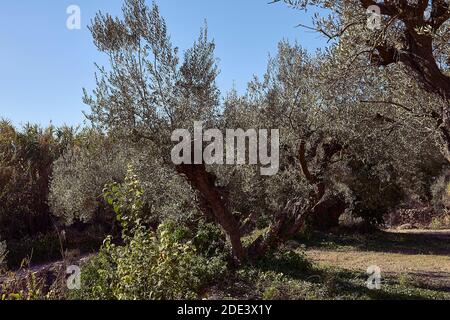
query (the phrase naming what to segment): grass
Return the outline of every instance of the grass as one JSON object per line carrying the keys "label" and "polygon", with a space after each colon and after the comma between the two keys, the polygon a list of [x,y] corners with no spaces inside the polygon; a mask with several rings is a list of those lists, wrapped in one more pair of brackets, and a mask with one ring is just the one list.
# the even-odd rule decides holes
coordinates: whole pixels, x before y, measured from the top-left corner
{"label": "grass", "polygon": [[[219,287],[214,288],[214,298],[242,299],[272,299],[305,300],[323,299],[356,300],[378,299],[389,300],[435,300],[450,300],[450,243],[446,238],[417,234],[404,234],[385,232],[377,232],[372,234],[336,233],[332,234],[314,233],[307,236],[302,236],[290,242],[279,252],[256,264],[235,272]],[[381,265],[382,281],[380,290],[371,290],[367,288],[367,267],[373,264]]]}
{"label": "grass", "polygon": [[292,269],[287,273],[280,270],[284,266],[274,264],[272,270],[268,269],[267,264],[263,266],[251,266],[237,272],[219,289],[220,293],[215,292],[215,298],[228,299],[304,300],[369,300],[373,299],[392,300],[438,300],[450,299],[450,292],[423,287],[406,277],[388,276],[383,278],[381,290],[369,290],[366,285],[367,277],[366,273],[330,266],[322,266],[314,265],[307,271],[296,272]]}
{"label": "grass", "polygon": [[[435,300],[450,300],[450,241],[444,237],[410,233],[378,232],[364,235],[352,233],[339,232],[330,234],[314,233],[289,241],[281,248],[257,263],[235,270],[229,270],[225,276],[220,278],[204,292],[202,298],[211,299],[244,299],[257,300],[261,299],[308,300],[368,300],[373,299],[396,300]],[[367,286],[368,275],[366,271],[369,265],[380,265],[382,280],[380,290],[370,290]]]}
{"label": "grass", "polygon": [[394,253],[407,254],[423,254],[450,255],[450,235],[447,239],[440,237],[434,237],[427,234],[407,233],[397,233],[382,231],[379,231],[368,234],[348,233],[343,232],[337,233],[314,233],[307,237],[301,235],[295,240],[311,248],[316,248],[322,250],[334,250],[343,251],[350,250]]}

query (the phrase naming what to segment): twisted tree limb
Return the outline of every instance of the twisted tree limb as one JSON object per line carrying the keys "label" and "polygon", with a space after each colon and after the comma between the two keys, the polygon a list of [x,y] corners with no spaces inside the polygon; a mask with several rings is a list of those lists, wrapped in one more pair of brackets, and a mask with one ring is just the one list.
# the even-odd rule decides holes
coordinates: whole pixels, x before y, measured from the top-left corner
{"label": "twisted tree limb", "polygon": [[306,142],[301,140],[298,157],[301,169],[307,180],[314,185],[315,189],[306,199],[294,199],[288,202],[284,208],[277,214],[267,233],[263,236],[258,237],[248,248],[248,252],[249,258],[254,260],[260,258],[268,251],[274,248],[281,243],[291,238],[300,231],[305,224],[308,218],[315,215],[325,213],[333,203],[341,208],[345,211],[345,204],[339,203],[335,199],[330,202],[332,198],[325,199],[326,190],[326,186],[320,174],[324,172],[329,165],[333,156],[342,150],[342,146],[338,143],[334,141],[327,141],[320,143],[320,149],[316,144],[314,153],[316,153],[319,175],[312,174],[308,167],[306,156]]}
{"label": "twisted tree limb", "polygon": [[241,234],[238,222],[227,207],[225,197],[221,191],[216,185],[216,176],[208,172],[204,164],[199,165],[191,164],[182,164],[175,167],[179,174],[184,175],[193,188],[198,191],[200,198],[200,210],[208,217],[213,217],[216,222],[224,229],[231,244],[234,258],[240,262],[246,261],[246,252],[241,243]]}

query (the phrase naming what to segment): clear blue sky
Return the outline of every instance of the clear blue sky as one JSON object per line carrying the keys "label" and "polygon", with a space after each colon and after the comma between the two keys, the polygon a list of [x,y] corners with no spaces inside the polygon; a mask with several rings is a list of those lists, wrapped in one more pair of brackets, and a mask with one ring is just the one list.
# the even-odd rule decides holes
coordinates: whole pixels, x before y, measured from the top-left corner
{"label": "clear blue sky", "polygon": [[[93,46],[87,25],[98,10],[120,15],[122,0],[17,0],[3,2],[0,12],[0,116],[8,119],[17,125],[30,122],[46,125],[50,123],[60,125],[65,123],[72,125],[80,124],[85,120],[81,110],[88,110],[81,100],[83,87],[91,90],[94,86],[95,61],[104,64],[104,58]],[[253,74],[260,75],[265,71],[268,55],[276,52],[277,43],[284,38],[292,41],[296,40],[309,50],[313,51],[324,44],[324,40],[317,34],[295,27],[299,23],[308,23],[310,19],[307,15],[289,8],[281,4],[268,5],[268,0],[161,0],[157,2],[166,21],[173,40],[173,44],[183,50],[189,47],[196,38],[204,20],[208,22],[210,36],[215,39],[217,46],[216,54],[220,60],[221,74],[217,83],[224,94],[234,85],[242,93]],[[66,25],[67,16],[66,9],[71,3],[81,7],[82,30],[67,30]]]}

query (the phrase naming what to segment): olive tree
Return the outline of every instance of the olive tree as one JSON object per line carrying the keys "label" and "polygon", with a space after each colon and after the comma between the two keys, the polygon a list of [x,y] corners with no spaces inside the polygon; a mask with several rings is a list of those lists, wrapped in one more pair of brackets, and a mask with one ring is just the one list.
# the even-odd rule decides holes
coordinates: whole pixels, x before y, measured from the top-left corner
{"label": "olive tree", "polygon": [[[128,143],[139,144],[141,148],[151,150],[152,157],[158,159],[156,166],[170,169],[184,177],[197,195],[197,206],[205,216],[219,224],[225,231],[230,241],[234,257],[241,262],[249,258],[256,258],[299,231],[308,216],[330,207],[329,200],[337,197],[328,197],[325,176],[332,159],[343,147],[334,139],[320,139],[308,149],[305,143],[298,143],[303,137],[315,133],[308,126],[311,121],[303,122],[320,108],[320,104],[307,102],[321,99],[314,94],[308,95],[308,87],[314,84],[309,76],[317,67],[299,48],[280,45],[280,56],[270,64],[266,83],[252,82],[246,99],[231,93],[222,107],[219,102],[219,92],[215,83],[218,69],[214,55],[214,43],[208,39],[206,27],[201,30],[200,36],[193,46],[185,52],[183,62],[179,61],[177,49],[172,46],[165,21],[160,15],[157,5],[148,8],[142,0],[127,0],[124,5],[122,19],[98,13],[90,28],[97,48],[109,56],[110,67],[99,67],[97,78],[97,87],[92,94],[85,93],[85,102],[91,106],[89,117],[93,124]],[[173,164],[169,156],[172,144],[171,135],[174,129],[192,128],[192,122],[202,120],[205,127],[227,128],[231,127],[254,128],[279,128],[287,134],[283,144],[287,157],[291,156],[298,160],[284,160],[282,172],[274,177],[264,178],[256,174],[256,167],[241,166],[230,168],[223,166],[208,166],[204,164]],[[246,247],[242,244],[243,224],[240,218],[254,214],[256,209],[271,217],[267,233]],[[242,205],[244,194],[256,196],[247,198],[248,206]],[[314,172],[309,170],[308,159],[316,165]]]}
{"label": "olive tree", "polygon": [[[97,87],[92,94],[85,92],[85,102],[92,107],[88,116],[92,123],[123,142],[122,147],[136,146],[150,158],[144,170],[150,180],[154,177],[172,177],[181,193],[173,192],[168,183],[171,179],[155,179],[156,190],[166,189],[198,208],[206,218],[219,224],[226,232],[237,260],[255,259],[297,233],[309,219],[336,221],[345,210],[365,210],[354,205],[355,199],[363,203],[373,190],[359,191],[361,182],[368,184],[376,179],[379,191],[396,179],[396,163],[402,163],[402,149],[406,150],[426,131],[435,132],[435,116],[441,109],[440,101],[430,95],[417,93],[417,101],[410,104],[408,94],[414,94],[416,88],[402,76],[405,71],[399,67],[393,74],[375,74],[375,68],[370,72],[342,72],[350,63],[343,63],[350,52],[336,45],[312,58],[300,46],[281,42],[277,57],[271,58],[264,78],[251,81],[244,97],[232,92],[227,95],[222,106],[215,81],[219,71],[214,54],[214,43],[208,39],[206,27],[202,29],[199,38],[184,54],[184,59],[180,61],[177,48],[173,48],[165,22],[155,4],[149,9],[143,0],[125,0],[122,19],[98,13],[90,28],[97,48],[109,57],[110,66],[98,68]],[[227,166],[183,163],[178,165],[171,162],[172,132],[176,129],[192,128],[193,121],[203,121],[206,128],[276,128],[281,130],[280,148],[282,153],[279,174],[269,177],[258,175],[258,166]],[[246,222],[257,216],[265,216],[269,222],[267,232],[245,247],[241,239],[246,230]],[[403,159],[413,159],[409,163],[420,163],[419,158],[431,150],[417,145],[413,153],[407,152]],[[394,89],[404,83],[409,89],[398,95]],[[423,146],[428,146],[430,139],[427,135]],[[366,177],[358,177],[355,173],[365,173]],[[412,120],[425,125],[421,128]],[[183,177],[184,181],[176,179],[176,175]],[[168,197],[167,201],[172,203],[175,199]],[[194,197],[187,195],[192,189]],[[422,106],[429,100],[429,107]]]}
{"label": "olive tree", "polygon": [[93,108],[88,118],[95,124],[129,141],[139,142],[153,149],[153,156],[159,157],[164,165],[169,166],[185,177],[200,196],[200,206],[205,214],[212,216],[225,230],[232,244],[234,256],[241,260],[245,257],[237,221],[223,202],[221,193],[215,184],[215,177],[207,171],[204,165],[173,165],[170,159],[171,139],[172,132],[176,129],[192,127],[192,121],[204,121],[208,127],[214,124],[219,104],[219,93],[215,81],[218,71],[214,54],[214,43],[208,39],[206,27],[202,29],[199,37],[192,47],[185,52],[183,63],[179,62],[178,49],[172,46],[165,22],[155,4],[149,9],[143,0],[126,0],[123,7],[123,19],[114,18],[107,14],[98,13],[90,28],[95,44],[100,51],[108,55],[110,62],[110,68],[100,67],[97,77],[97,86],[92,95],[85,93],[85,102]]}
{"label": "olive tree", "polygon": [[76,222],[87,222],[91,220],[109,221],[113,220],[112,213],[105,209],[102,200],[102,192],[105,184],[122,181],[125,175],[126,166],[132,152],[127,148],[122,148],[120,144],[115,144],[113,139],[96,130],[86,130],[78,136],[79,142],[67,150],[55,161],[50,186],[49,202],[53,215],[61,219],[64,224],[70,225]]}
{"label": "olive tree", "polygon": [[[448,54],[450,33],[449,26],[450,13],[449,2],[445,0],[416,0],[412,1],[402,0],[395,1],[353,0],[330,1],[326,0],[276,0],[272,2],[282,1],[295,8],[304,10],[310,7],[321,7],[325,13],[314,15],[313,26],[305,26],[323,34],[343,54],[342,65],[348,71],[339,73],[340,76],[346,76],[358,69],[376,67],[386,70],[393,76],[398,72],[416,82],[421,88],[437,97],[440,102],[436,113],[432,106],[428,110],[428,115],[433,117],[436,124],[433,129],[438,139],[438,144],[444,157],[450,162],[450,107],[449,103],[450,95],[449,58]],[[395,105],[396,101],[386,100],[382,102]],[[395,68],[400,65],[405,68]]]}

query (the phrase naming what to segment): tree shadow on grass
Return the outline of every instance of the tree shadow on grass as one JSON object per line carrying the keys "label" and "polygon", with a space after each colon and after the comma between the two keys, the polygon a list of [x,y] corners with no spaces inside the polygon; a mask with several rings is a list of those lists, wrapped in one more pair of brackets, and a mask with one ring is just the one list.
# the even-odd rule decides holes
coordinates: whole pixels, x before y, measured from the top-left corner
{"label": "tree shadow on grass", "polygon": [[297,257],[283,253],[270,255],[253,266],[256,269],[263,272],[270,272],[281,273],[293,280],[298,280],[305,283],[309,283],[316,286],[325,289],[328,298],[347,299],[365,299],[388,300],[426,300],[433,299],[429,292],[421,291],[425,289],[431,290],[437,294],[441,294],[443,288],[427,288],[419,283],[412,284],[404,287],[398,286],[398,280],[394,277],[386,278],[381,290],[374,290],[368,289],[366,283],[368,274],[337,268],[317,268],[306,260],[301,254]]}
{"label": "tree shadow on grass", "polygon": [[442,272],[416,272],[408,274],[409,278],[408,283],[412,286],[419,289],[426,289],[434,291],[445,292],[450,293],[450,282],[448,273]]}
{"label": "tree shadow on grass", "polygon": [[401,233],[391,233],[383,231],[378,231],[368,234],[360,234],[339,232],[335,233],[323,233],[315,232],[311,235],[307,237],[300,235],[295,239],[309,248],[326,249],[338,249],[344,247],[350,247],[356,250],[367,251],[395,253],[406,254],[415,254],[450,255],[450,240],[445,238],[427,234]]}

